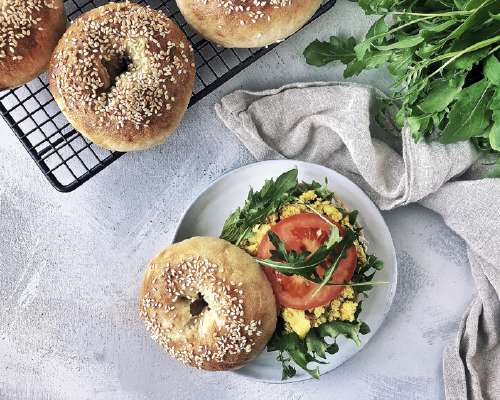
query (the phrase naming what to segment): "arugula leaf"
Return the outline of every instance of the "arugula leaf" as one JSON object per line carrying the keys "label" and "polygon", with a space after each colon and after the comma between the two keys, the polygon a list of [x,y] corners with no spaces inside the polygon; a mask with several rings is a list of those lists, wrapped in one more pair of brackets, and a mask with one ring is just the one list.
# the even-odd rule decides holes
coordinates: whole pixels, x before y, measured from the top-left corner
{"label": "arugula leaf", "polygon": [[317,196],[324,200],[330,200],[334,198],[334,193],[328,189],[328,181],[325,177],[325,182],[322,184],[313,180],[311,183],[302,182],[298,184],[295,193],[294,191],[294,196],[298,197],[302,194],[311,190],[313,190]]}
{"label": "arugula leaf", "polygon": [[366,292],[372,289],[374,284],[382,283],[384,282],[373,282],[376,271],[380,271],[384,266],[383,261],[378,259],[373,255],[367,255],[367,262],[363,266],[359,266],[355,271],[351,280],[351,285],[356,293],[359,294],[363,293],[366,297],[365,291]]}
{"label": "arugula leaf", "polygon": [[498,158],[493,168],[488,172],[487,177],[492,178],[500,178],[500,158]]}
{"label": "arugula leaf", "polygon": [[316,66],[322,66],[334,61],[340,61],[344,63],[348,63],[356,57],[354,53],[354,47],[356,43],[355,39],[352,37],[345,39],[333,36],[332,36],[328,42],[324,42],[316,40],[309,44],[304,51],[304,55],[308,64]]}
{"label": "arugula leaf", "polygon": [[361,346],[361,342],[359,338],[360,330],[361,326],[361,322],[357,322],[353,323],[342,321],[331,321],[323,324],[318,327],[318,331],[322,337],[330,337],[336,339],[340,334],[352,340],[357,346]]}
{"label": "arugula leaf", "polygon": [[489,48],[483,48],[463,55],[458,58],[451,64],[451,68],[454,68],[458,70],[462,70],[469,71],[478,63],[483,59],[487,57],[489,53]]}
{"label": "arugula leaf", "polygon": [[[309,363],[324,364],[326,363],[320,359],[326,360],[328,354],[334,354],[338,352],[339,347],[335,340],[340,336],[343,336],[354,341],[358,346],[362,345],[359,336],[370,333],[370,329],[366,323],[359,321],[352,322],[338,321],[333,321],[321,324],[320,326],[313,328],[309,331],[305,339],[301,339],[296,333],[284,331],[284,321],[280,318],[278,322],[278,326],[267,346],[267,352],[278,352],[277,359],[282,365],[282,379],[285,380],[296,375],[296,370],[290,364],[292,360],[295,363],[314,378],[319,379],[319,367],[309,368]],[[327,343],[325,339],[334,339],[334,343]]]}
{"label": "arugula leaf", "polygon": [[484,74],[491,84],[498,86],[500,85],[500,61],[494,56],[496,55],[491,55],[486,61],[484,67]]}
{"label": "arugula leaf", "polygon": [[490,108],[491,110],[495,110],[500,109],[500,88],[496,88],[495,92],[492,97],[491,103],[490,104]]}
{"label": "arugula leaf", "polygon": [[488,137],[492,148],[497,151],[500,151],[500,119],[499,121],[495,121],[489,132]]}
{"label": "arugula leaf", "polygon": [[279,176],[275,181],[272,179],[266,181],[260,191],[256,192],[251,189],[247,199],[243,208],[239,208],[231,214],[225,222],[220,237],[234,244],[238,245],[241,241],[250,231],[255,225],[265,223],[268,216],[277,211],[281,205],[285,203],[291,199],[291,192],[294,191],[298,184],[297,177],[298,172],[297,169],[293,169]]}
{"label": "arugula leaf", "polygon": [[488,136],[490,144],[493,150],[500,151],[500,87],[497,88],[490,104],[490,108],[492,112],[492,116],[493,124],[490,129]]}
{"label": "arugula leaf", "polygon": [[359,214],[359,211],[357,210],[352,210],[348,215],[348,219],[350,224],[353,226],[356,224],[356,221]]}
{"label": "arugula leaf", "polygon": [[354,51],[358,60],[363,60],[366,54],[370,48],[373,44],[381,44],[384,36],[388,31],[388,27],[384,20],[384,17],[382,17],[373,24],[367,33],[364,41],[361,42],[354,47]]}
{"label": "arugula leaf", "polygon": [[388,51],[386,50],[402,49],[414,47],[424,41],[423,37],[419,35],[414,36],[406,37],[405,38],[396,42],[386,45],[375,45],[373,46],[379,50]]}
{"label": "arugula leaf", "polygon": [[432,82],[429,86],[430,90],[428,94],[418,106],[424,113],[432,113],[442,111],[451,103],[460,92],[464,83],[464,78],[462,76],[452,80],[444,79],[439,79]]}
{"label": "arugula leaf", "polygon": [[366,65],[363,61],[357,60],[352,60],[347,66],[344,72],[343,76],[346,78],[353,77],[351,76],[357,75],[363,71],[366,67]]}
{"label": "arugula leaf", "polygon": [[[277,234],[270,230],[267,233],[270,240],[273,244],[275,248],[271,259],[255,259],[259,263],[271,267],[286,275],[299,275],[313,281],[317,280],[315,272],[317,266],[326,261],[328,257],[332,254],[335,249],[335,244],[343,242],[345,237],[341,239],[338,228],[334,225],[332,225],[329,237],[325,243],[321,246],[312,254],[305,252],[297,254],[294,251],[290,252],[287,251],[284,244]],[[353,239],[350,235],[346,242]]]}
{"label": "arugula leaf", "polygon": [[359,329],[359,333],[363,335],[365,335],[371,332],[371,330],[368,325],[364,322],[361,322],[360,328]]}
{"label": "arugula leaf", "polygon": [[353,244],[357,237],[353,230],[347,229],[345,235],[340,242],[339,247],[340,245],[341,249],[337,256],[336,256],[332,265],[325,270],[324,276],[319,285],[312,294],[313,297],[326,285],[331,281],[333,274],[336,270],[341,260],[346,257],[346,252],[349,247]]}
{"label": "arugula leaf", "polygon": [[463,90],[458,97],[457,101],[452,108],[448,116],[449,121],[445,128],[442,132],[440,138],[440,142],[445,144],[468,139],[481,133],[487,128],[490,122],[490,114],[488,107],[492,94],[490,88],[490,84],[485,78]]}
{"label": "arugula leaf", "polygon": [[[282,327],[279,327],[274,333],[267,345],[267,351],[270,352],[278,351],[277,361],[281,362],[283,368],[282,377],[284,380],[289,378],[295,376],[296,370],[290,366],[290,361],[292,360],[300,367],[313,377],[319,379],[320,374],[318,367],[314,368],[308,368],[308,364],[311,362],[322,363],[322,361],[316,359],[313,355],[308,352],[306,343],[294,332],[286,333]],[[285,353],[290,356],[286,358]]]}
{"label": "arugula leaf", "polygon": [[328,344],[324,341],[322,336],[319,335],[317,330],[313,329],[307,335],[305,339],[307,350],[310,353],[321,358],[326,359],[326,353],[331,354],[338,352],[339,348],[336,343]]}

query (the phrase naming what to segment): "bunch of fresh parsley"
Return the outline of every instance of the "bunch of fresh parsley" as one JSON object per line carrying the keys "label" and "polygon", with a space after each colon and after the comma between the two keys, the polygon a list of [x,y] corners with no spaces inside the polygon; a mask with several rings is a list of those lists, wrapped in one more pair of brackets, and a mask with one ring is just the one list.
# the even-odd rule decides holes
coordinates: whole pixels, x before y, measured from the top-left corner
{"label": "bunch of fresh parsley", "polygon": [[376,68],[386,65],[395,80],[392,100],[401,106],[395,122],[401,127],[406,122],[416,142],[425,137],[436,138],[444,144],[470,139],[482,150],[497,158],[496,166],[488,175],[500,177],[500,91],[500,0],[358,0],[359,4],[367,14],[382,15],[371,27],[363,40],[358,43],[354,38],[344,38],[333,36],[326,42],[315,40],[303,51],[308,64],[322,66],[336,60],[346,64],[345,77],[356,75],[364,70]]}

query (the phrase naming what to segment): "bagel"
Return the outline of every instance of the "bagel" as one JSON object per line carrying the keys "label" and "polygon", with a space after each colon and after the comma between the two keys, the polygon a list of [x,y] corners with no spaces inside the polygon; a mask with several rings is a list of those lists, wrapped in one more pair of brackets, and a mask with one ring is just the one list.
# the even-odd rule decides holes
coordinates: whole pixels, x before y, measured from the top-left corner
{"label": "bagel", "polygon": [[221,239],[210,237],[195,237],[173,245],[161,252],[152,259],[146,271],[140,292],[140,313],[153,339],[175,358],[189,366],[207,370],[229,370],[241,367],[261,352],[275,330],[277,314],[275,299],[269,282],[264,273],[254,259],[241,249]]}
{"label": "bagel", "polygon": [[0,90],[19,86],[30,81],[40,74],[47,68],[51,55],[66,27],[66,17],[62,0],[1,0],[0,5]]}
{"label": "bagel", "polygon": [[193,87],[195,71],[191,45],[177,25],[161,12],[133,3],[110,3],[85,13],[75,20],[59,42],[50,62],[49,73],[50,89],[57,103],[71,124],[80,132],[95,143],[110,150],[122,151],[143,150],[161,143],[175,130],[188,106]]}
{"label": "bagel", "polygon": [[202,36],[208,40],[228,48],[249,48],[262,47],[284,39],[297,31],[311,18],[321,5],[321,0],[176,0],[179,9],[186,21]]}

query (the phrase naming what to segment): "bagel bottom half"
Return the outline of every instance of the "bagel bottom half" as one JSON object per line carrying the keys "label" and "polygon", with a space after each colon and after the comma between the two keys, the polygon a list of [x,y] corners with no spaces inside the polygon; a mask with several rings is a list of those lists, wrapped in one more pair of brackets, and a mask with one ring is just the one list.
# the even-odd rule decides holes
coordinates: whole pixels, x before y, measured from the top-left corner
{"label": "bagel bottom half", "polygon": [[152,259],[146,271],[140,293],[140,312],[154,340],[176,359],[190,366],[208,370],[228,370],[241,367],[261,352],[272,335],[276,327],[277,309],[271,286],[264,273],[254,259],[241,249],[221,239],[210,237],[195,237],[170,246]]}

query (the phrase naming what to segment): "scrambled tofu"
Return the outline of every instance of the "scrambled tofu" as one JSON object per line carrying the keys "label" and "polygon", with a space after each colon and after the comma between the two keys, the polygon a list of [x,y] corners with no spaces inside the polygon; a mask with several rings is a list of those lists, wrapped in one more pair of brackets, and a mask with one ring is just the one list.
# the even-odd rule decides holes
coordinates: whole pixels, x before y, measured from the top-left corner
{"label": "scrambled tofu", "polygon": [[352,322],[355,318],[355,314],[358,306],[352,286],[346,286],[340,296],[332,301],[327,305],[308,310],[297,310],[289,308],[282,308],[281,315],[285,322],[285,329],[290,332],[295,332],[299,337],[304,338],[312,327],[316,327],[324,323],[336,320]]}
{"label": "scrambled tofu", "polygon": [[285,218],[305,212],[311,212],[305,204],[306,204],[318,212],[330,218],[332,221],[337,222],[341,221],[343,217],[342,213],[329,201],[318,199],[316,194],[313,190],[303,193],[299,198],[299,202],[284,205],[279,211],[279,218]]}
{"label": "scrambled tofu", "polygon": [[296,332],[299,337],[304,338],[312,327],[311,325],[312,321],[306,316],[306,311],[302,310],[297,310],[289,308],[284,308],[281,313],[282,316],[285,321],[285,329],[290,332],[292,331]]}
{"label": "scrambled tofu", "polygon": [[258,246],[270,228],[270,224],[260,224],[262,225],[257,225],[253,227],[252,232],[253,233],[246,241],[244,245],[244,250],[248,252],[249,254],[254,255],[257,253]]}
{"label": "scrambled tofu", "polygon": [[357,255],[357,261],[358,265],[363,265],[367,263],[367,258],[366,253],[363,247],[359,242],[357,239],[354,243],[356,249]]}

